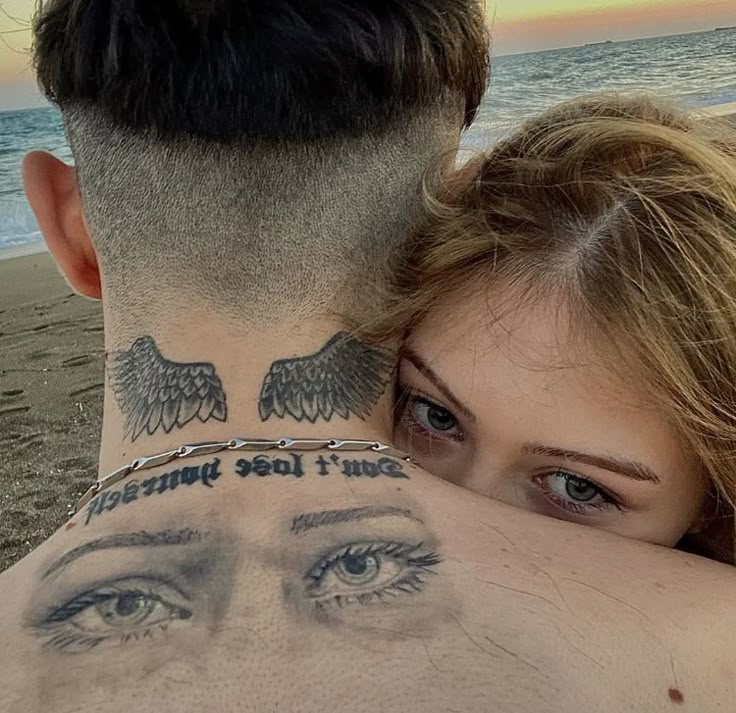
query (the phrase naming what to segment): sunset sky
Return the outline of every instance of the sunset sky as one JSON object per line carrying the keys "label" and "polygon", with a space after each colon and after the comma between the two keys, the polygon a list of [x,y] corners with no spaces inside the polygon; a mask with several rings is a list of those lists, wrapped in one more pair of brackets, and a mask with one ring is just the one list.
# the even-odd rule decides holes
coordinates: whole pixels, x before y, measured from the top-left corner
{"label": "sunset sky", "polygon": [[[615,40],[711,29],[716,26],[736,25],[736,0],[488,0],[488,13],[494,29],[494,50],[496,54],[503,54],[569,46],[610,39]],[[27,26],[36,0],[0,0],[0,110],[38,105],[41,101],[31,79],[27,51],[31,38]]]}

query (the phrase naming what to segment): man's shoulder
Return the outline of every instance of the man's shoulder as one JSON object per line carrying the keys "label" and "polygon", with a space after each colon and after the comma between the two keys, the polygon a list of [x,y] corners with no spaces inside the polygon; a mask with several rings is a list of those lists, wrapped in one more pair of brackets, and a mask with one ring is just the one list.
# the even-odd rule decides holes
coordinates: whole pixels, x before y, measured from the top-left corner
{"label": "man's shoulder", "polygon": [[[429,477],[421,469],[377,454],[356,457],[320,451],[309,453],[257,453],[193,459],[186,467],[160,467],[110,488],[104,500],[93,501],[52,539],[0,579],[1,630],[12,660],[2,670],[5,711],[127,710],[184,712],[212,705],[246,711],[335,709],[363,712],[367,704],[384,711],[516,710],[525,712],[583,710],[667,710],[680,695],[698,712],[725,698],[731,668],[729,630],[736,622],[731,596],[736,585],[730,568],[514,510]],[[600,700],[605,689],[611,705]]]}

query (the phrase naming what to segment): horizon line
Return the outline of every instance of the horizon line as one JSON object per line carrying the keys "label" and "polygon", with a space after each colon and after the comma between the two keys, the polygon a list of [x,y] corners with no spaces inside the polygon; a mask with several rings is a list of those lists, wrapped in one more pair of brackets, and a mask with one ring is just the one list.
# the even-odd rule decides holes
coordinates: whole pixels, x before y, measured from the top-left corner
{"label": "horizon line", "polygon": [[694,34],[708,34],[719,30],[730,31],[728,30],[736,31],[736,25],[731,26],[719,27],[704,30],[700,29],[681,32],[639,36],[624,39],[596,41],[588,43],[548,47],[540,49],[505,52],[493,55],[497,58],[513,56],[519,56],[575,49],[583,47],[607,44],[623,44],[645,40],[684,36]]}
{"label": "horizon line", "polygon": [[[610,44],[625,44],[633,42],[664,38],[685,36],[693,34],[708,34],[721,29],[727,31],[736,31],[736,25],[720,27],[716,26],[706,30],[694,30],[683,32],[638,36],[624,39],[595,41],[588,43],[547,47],[536,49],[529,49],[514,51],[506,51],[496,54],[492,54],[492,60],[508,57],[520,57],[528,55],[558,52],[590,46]],[[55,108],[53,104],[44,98],[43,94],[38,92],[38,104],[32,104],[7,109],[0,107],[0,113],[10,113],[20,111],[29,111],[38,109]],[[19,83],[29,87],[33,86],[38,87],[33,77],[29,77],[26,81]],[[14,84],[14,82],[9,82],[6,86]],[[491,47],[495,44],[492,38]],[[0,88],[4,83],[0,82]]]}

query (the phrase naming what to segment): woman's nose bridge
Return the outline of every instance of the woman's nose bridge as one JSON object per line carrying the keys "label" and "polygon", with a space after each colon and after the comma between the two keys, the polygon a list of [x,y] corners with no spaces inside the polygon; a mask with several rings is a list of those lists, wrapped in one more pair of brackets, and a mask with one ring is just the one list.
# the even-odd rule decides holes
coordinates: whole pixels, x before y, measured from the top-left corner
{"label": "woman's nose bridge", "polygon": [[498,445],[489,444],[477,459],[470,480],[461,483],[466,487],[489,498],[513,505],[517,505],[524,498],[520,490],[524,479],[521,472],[518,458],[513,453]]}

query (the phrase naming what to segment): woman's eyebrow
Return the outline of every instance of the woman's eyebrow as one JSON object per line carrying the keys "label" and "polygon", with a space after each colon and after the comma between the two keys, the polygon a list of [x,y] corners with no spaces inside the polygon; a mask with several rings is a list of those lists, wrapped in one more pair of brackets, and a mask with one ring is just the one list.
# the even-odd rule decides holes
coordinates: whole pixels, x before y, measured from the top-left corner
{"label": "woman's eyebrow", "polygon": [[455,396],[447,384],[429,365],[417,352],[411,349],[407,349],[402,352],[402,357],[411,364],[440,391],[447,400],[470,421],[474,423],[477,420],[475,415]]}
{"label": "woman's eyebrow", "polygon": [[207,537],[207,533],[191,529],[183,529],[178,531],[168,530],[152,533],[143,531],[110,535],[82,544],[68,552],[54,562],[42,576],[43,580],[55,572],[66,567],[73,561],[88,554],[102,550],[132,547],[152,546],[157,547],[171,545],[185,545],[201,541]]}
{"label": "woman's eyebrow", "polygon": [[613,472],[638,481],[645,481],[658,484],[662,482],[659,476],[651,469],[645,465],[628,459],[609,456],[594,455],[572,450],[561,449],[536,443],[527,443],[522,450],[526,453],[579,462]]}

